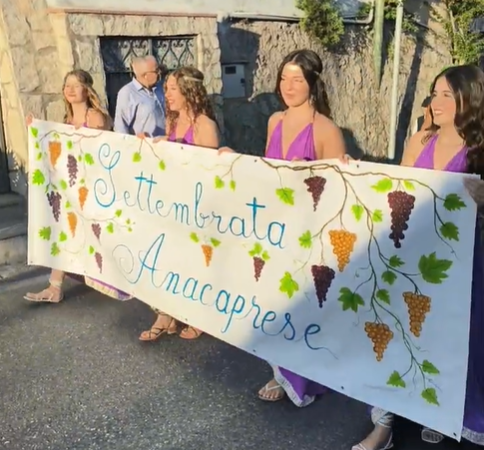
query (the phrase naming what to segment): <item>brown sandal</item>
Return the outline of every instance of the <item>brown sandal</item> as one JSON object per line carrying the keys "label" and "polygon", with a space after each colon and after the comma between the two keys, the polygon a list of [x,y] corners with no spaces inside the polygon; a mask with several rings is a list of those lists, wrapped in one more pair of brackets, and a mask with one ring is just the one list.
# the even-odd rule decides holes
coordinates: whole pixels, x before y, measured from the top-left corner
{"label": "brown sandal", "polygon": [[62,283],[54,280],[49,280],[49,287],[37,293],[27,293],[23,298],[28,301],[32,302],[43,303],[60,303],[63,299]]}
{"label": "brown sandal", "polygon": [[189,340],[194,340],[200,337],[203,333],[203,331],[191,326],[187,326],[181,331],[180,336],[182,339]]}
{"label": "brown sandal", "polygon": [[159,316],[166,317],[171,319],[167,327],[160,327],[152,326],[149,330],[143,331],[139,337],[139,340],[149,342],[153,342],[160,338],[162,335],[167,334],[169,335],[176,334],[177,328],[176,321],[167,314],[159,314]]}

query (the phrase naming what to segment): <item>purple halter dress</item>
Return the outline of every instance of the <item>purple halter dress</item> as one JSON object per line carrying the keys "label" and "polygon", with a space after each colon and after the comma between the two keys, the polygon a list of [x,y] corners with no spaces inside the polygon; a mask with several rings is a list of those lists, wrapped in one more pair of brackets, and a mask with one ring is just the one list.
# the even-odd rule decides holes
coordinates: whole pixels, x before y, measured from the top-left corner
{"label": "purple halter dress", "polygon": [[[283,156],[282,133],[282,119],[276,126],[270,139],[266,153],[266,157],[276,159],[285,159],[290,161],[296,158],[299,159],[316,160],[316,156],[313,135],[313,123],[308,124],[299,134],[290,145],[286,157]],[[317,383],[300,376],[283,368],[272,365],[274,372],[274,377],[277,382],[284,390],[289,398],[296,406],[303,407],[308,405],[314,401],[316,396],[326,392],[327,388]]]}
{"label": "purple halter dress", "polygon": [[[462,433],[462,437],[478,445],[484,446],[484,296],[483,249],[481,243],[479,226],[476,226],[475,243],[473,261],[473,273],[470,328],[468,369],[464,421]],[[414,167],[430,169],[434,169],[434,157],[437,135],[428,142],[415,163]],[[467,149],[463,148],[445,167],[444,171],[465,173]],[[371,410],[372,419],[374,423],[384,423],[393,418],[391,414],[374,406]]]}
{"label": "purple halter dress", "polygon": [[168,141],[173,142],[177,142],[189,145],[194,145],[194,133],[193,126],[191,126],[187,131],[184,136],[183,138],[179,139],[176,138],[176,126],[175,128],[170,134],[168,138]]}

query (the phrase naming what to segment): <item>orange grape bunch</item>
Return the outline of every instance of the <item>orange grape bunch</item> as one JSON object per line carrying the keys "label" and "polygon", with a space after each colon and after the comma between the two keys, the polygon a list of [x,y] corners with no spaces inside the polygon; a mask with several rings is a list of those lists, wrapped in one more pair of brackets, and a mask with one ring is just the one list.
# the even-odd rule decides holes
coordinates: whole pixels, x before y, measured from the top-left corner
{"label": "orange grape bunch", "polygon": [[365,331],[367,335],[373,343],[373,351],[375,352],[377,361],[380,362],[383,358],[384,353],[388,346],[389,342],[393,339],[394,335],[389,326],[383,323],[367,322],[365,324]]}
{"label": "orange grape bunch", "polygon": [[353,252],[354,247],[357,237],[355,233],[352,233],[345,230],[330,230],[329,233],[330,241],[333,248],[333,253],[336,255],[338,263],[338,268],[340,272],[343,272],[350,260],[351,253]]}
{"label": "orange grape bunch", "polygon": [[205,260],[206,267],[209,267],[213,256],[213,247],[210,245],[202,244],[204,245],[201,245],[202,250]]}
{"label": "orange grape bunch", "polygon": [[50,141],[48,144],[49,158],[52,166],[55,167],[58,160],[60,156],[62,151],[62,147],[60,142],[56,141]]}
{"label": "orange grape bunch", "polygon": [[403,295],[404,300],[407,305],[409,316],[410,330],[413,335],[419,338],[423,327],[422,326],[426,318],[427,313],[431,311],[431,298],[427,296],[410,292],[405,292],[401,295]]}

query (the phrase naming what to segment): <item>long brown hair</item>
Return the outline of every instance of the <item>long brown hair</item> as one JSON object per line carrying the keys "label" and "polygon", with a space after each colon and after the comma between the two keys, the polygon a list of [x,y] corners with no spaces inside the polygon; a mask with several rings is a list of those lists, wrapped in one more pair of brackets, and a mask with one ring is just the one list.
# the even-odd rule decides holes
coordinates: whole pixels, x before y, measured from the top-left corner
{"label": "long brown hair", "polygon": [[108,112],[104,106],[93,86],[94,82],[92,77],[88,72],[81,69],[69,71],[64,78],[62,90],[65,107],[65,112],[64,123],[72,123],[73,115],[72,105],[66,100],[64,93],[65,86],[68,78],[74,76],[86,91],[87,97],[87,107],[96,111],[102,114],[105,120],[105,125],[106,129],[112,129],[112,120]]}
{"label": "long brown hair", "polygon": [[[431,87],[431,94],[433,94],[437,81],[444,76],[453,94],[456,104],[456,113],[454,121],[454,125],[459,135],[464,141],[467,151],[467,172],[474,173],[484,176],[484,72],[478,67],[474,65],[462,65],[448,68],[441,72],[435,79]],[[424,137],[423,142],[426,143],[438,132],[439,127],[433,122],[428,129],[427,133]]]}
{"label": "long brown hair", "polygon": [[[204,85],[204,76],[201,71],[193,67],[183,67],[174,71],[167,76],[166,81],[171,76],[175,78],[179,89],[186,101],[189,112],[193,114],[193,120],[196,120],[201,114],[205,115],[216,122],[215,116],[213,110],[207,91]],[[166,108],[167,130],[169,134],[175,130],[179,113],[175,111],[171,111],[168,103],[166,103]],[[165,95],[167,90],[167,83],[165,80]]]}

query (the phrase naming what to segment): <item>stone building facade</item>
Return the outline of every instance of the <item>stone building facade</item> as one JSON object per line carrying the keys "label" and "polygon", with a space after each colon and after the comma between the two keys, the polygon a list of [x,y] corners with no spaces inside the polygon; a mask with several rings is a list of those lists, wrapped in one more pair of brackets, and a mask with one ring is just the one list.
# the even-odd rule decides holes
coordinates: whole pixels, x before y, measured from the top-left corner
{"label": "stone building facade", "polygon": [[[130,13],[86,13],[48,10],[45,0],[18,0],[0,3],[0,85],[4,144],[3,149],[8,157],[8,169],[0,161],[0,193],[7,188],[1,182],[8,170],[9,188],[24,195],[27,191],[26,175],[28,171],[26,113],[33,113],[35,117],[62,122],[64,110],[61,88],[65,73],[75,68],[83,68],[93,75],[96,88],[112,109],[117,90],[129,79],[129,62],[132,55],[151,53],[170,68],[186,64],[196,65],[205,73],[207,87],[215,102],[219,120],[227,143],[244,152],[260,154],[265,146],[267,117],[280,107],[274,93],[277,68],[283,55],[297,48],[310,47],[322,54],[325,69],[324,73],[335,121],[344,129],[350,148],[380,155],[385,153],[388,139],[389,101],[391,82],[391,61],[387,61],[380,89],[376,86],[367,31],[357,26],[350,27],[342,55],[328,53],[309,40],[295,22],[262,19],[226,20],[214,14],[178,15]],[[406,138],[411,121],[420,113],[419,106],[435,73],[451,61],[445,45],[437,45],[439,37],[438,24],[431,23],[428,12],[422,11],[422,23],[438,33],[434,35],[428,32],[425,44],[407,39],[404,43],[399,83],[401,90],[400,142]],[[423,3],[415,0],[417,9]]]}

